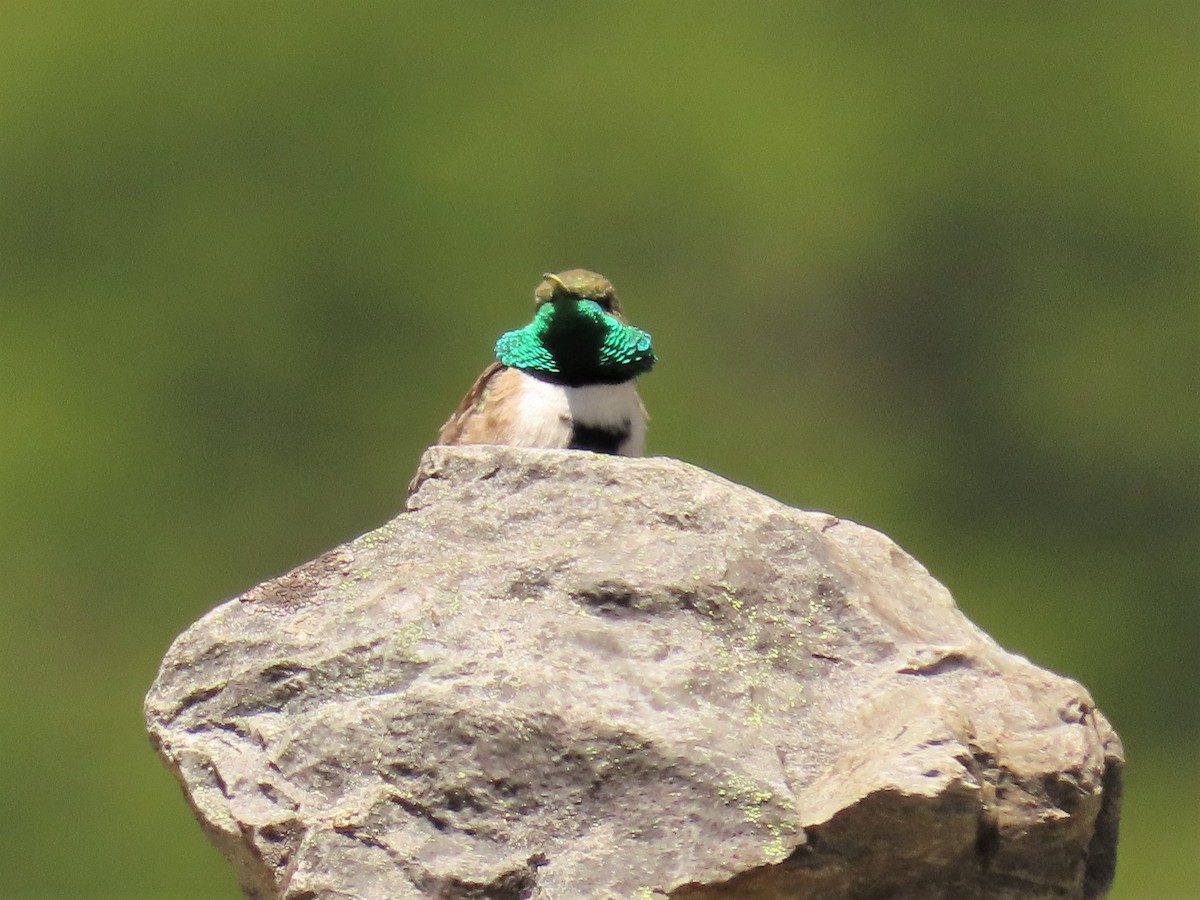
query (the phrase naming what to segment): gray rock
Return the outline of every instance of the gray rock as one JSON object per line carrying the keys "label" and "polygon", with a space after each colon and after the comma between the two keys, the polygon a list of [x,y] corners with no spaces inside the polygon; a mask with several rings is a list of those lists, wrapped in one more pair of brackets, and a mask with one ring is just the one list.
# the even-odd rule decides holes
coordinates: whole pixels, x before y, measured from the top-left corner
{"label": "gray rock", "polygon": [[150,734],[208,834],[230,861],[251,898],[706,898],[1071,898],[1103,896],[1114,869],[1122,760],[1118,738],[1080,685],[1007,653],[961,614],[947,591],[887,537],[852,522],[791,508],[680,461],[494,447],[434,447],[424,456],[407,510],[385,526],[214,609],[174,642],[146,702]]}

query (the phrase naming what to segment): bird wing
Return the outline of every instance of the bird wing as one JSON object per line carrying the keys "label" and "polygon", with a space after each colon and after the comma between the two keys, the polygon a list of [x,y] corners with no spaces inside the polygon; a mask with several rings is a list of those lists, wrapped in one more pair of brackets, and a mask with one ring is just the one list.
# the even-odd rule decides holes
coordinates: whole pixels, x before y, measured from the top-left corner
{"label": "bird wing", "polygon": [[476,419],[500,377],[508,371],[508,367],[498,362],[492,362],[479,376],[439,432],[438,444],[447,444],[471,443],[472,420]]}

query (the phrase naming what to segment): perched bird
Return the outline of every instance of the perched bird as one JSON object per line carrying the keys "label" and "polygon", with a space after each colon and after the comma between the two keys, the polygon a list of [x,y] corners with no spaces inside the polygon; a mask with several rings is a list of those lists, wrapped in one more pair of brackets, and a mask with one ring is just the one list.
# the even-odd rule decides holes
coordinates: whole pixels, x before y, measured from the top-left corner
{"label": "perched bird", "polygon": [[604,276],[579,268],[556,273],[546,273],[535,291],[536,314],[528,326],[502,335],[495,347],[497,359],[479,377],[439,433],[439,444],[502,444],[527,447],[580,449],[638,457],[644,452],[647,414],[636,389],[635,377],[649,371],[656,362],[649,333],[625,324],[614,288]]}

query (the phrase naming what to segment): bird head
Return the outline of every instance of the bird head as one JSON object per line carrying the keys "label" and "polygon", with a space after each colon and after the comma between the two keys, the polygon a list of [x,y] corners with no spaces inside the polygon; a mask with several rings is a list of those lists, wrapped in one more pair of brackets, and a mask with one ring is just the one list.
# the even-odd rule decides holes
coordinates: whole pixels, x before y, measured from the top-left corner
{"label": "bird head", "polygon": [[617,318],[621,317],[620,306],[613,286],[606,278],[594,272],[582,269],[571,269],[556,273],[545,273],[541,282],[535,290],[535,303],[539,306],[548,302],[571,301],[593,301],[605,312]]}

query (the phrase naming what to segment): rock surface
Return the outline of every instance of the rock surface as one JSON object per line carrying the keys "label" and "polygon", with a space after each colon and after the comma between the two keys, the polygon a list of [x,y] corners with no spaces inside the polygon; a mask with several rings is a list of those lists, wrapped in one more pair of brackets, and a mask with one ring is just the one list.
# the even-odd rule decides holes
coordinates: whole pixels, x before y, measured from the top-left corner
{"label": "rock surface", "polygon": [[884,535],[829,515],[799,511],[679,461],[493,447],[434,447],[423,458],[407,510],[385,526],[214,609],[174,642],[146,702],[152,741],[181,782],[195,813],[252,898],[499,898],[1022,898],[1103,897],[1114,869],[1122,762],[1119,740],[1082,687],[1006,652],[963,617],[944,588]]}

